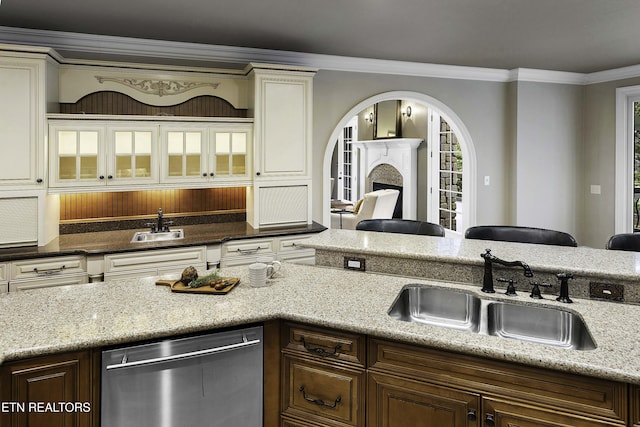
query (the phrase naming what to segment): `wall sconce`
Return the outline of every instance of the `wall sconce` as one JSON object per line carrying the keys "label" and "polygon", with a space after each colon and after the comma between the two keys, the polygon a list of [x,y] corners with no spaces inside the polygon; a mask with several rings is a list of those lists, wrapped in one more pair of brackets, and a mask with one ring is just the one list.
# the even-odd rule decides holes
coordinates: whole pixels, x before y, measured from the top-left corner
{"label": "wall sconce", "polygon": [[412,109],[410,105],[406,106],[407,107],[403,109],[402,114],[402,115],[407,117],[407,118],[411,117],[412,111]]}
{"label": "wall sconce", "polygon": [[369,112],[368,114],[365,114],[365,121],[371,123],[373,123],[374,116],[373,112]]}

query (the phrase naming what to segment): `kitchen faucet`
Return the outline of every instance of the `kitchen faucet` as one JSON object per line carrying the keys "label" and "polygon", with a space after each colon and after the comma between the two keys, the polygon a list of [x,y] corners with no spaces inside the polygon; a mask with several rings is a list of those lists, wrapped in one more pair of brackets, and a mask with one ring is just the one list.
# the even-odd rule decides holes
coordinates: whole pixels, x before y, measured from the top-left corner
{"label": "kitchen faucet", "polygon": [[157,221],[156,223],[148,223],[145,225],[150,226],[152,233],[161,232],[170,232],[169,225],[174,223],[172,221],[164,221],[162,208],[158,208]]}
{"label": "kitchen faucet", "polygon": [[486,252],[480,255],[484,260],[484,271],[482,292],[489,293],[495,293],[493,279],[492,266],[494,262],[508,267],[519,266],[523,268],[525,277],[534,277],[529,265],[521,261],[505,261],[491,254],[491,250],[486,248]]}

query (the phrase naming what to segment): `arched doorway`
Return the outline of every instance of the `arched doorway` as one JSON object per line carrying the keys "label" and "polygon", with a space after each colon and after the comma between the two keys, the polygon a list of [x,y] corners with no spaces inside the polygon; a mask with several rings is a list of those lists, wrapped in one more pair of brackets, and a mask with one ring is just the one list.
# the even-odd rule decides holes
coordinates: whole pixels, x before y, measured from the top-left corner
{"label": "arched doorway", "polygon": [[[456,135],[464,162],[462,177],[464,191],[462,195],[463,215],[459,220],[458,229],[463,231],[468,227],[475,224],[476,218],[476,152],[470,134],[461,120],[453,110],[438,100],[430,96],[420,93],[404,91],[393,91],[376,95],[362,101],[349,110],[337,124],[326,146],[323,164],[323,222],[327,227],[331,223],[330,216],[332,187],[331,180],[331,172],[332,158],[335,146],[347,123],[360,113],[383,101],[398,100],[415,103],[434,112],[445,120],[449,127],[450,131]],[[430,135],[428,143],[435,143],[434,136]],[[434,195],[427,195],[428,199]]]}

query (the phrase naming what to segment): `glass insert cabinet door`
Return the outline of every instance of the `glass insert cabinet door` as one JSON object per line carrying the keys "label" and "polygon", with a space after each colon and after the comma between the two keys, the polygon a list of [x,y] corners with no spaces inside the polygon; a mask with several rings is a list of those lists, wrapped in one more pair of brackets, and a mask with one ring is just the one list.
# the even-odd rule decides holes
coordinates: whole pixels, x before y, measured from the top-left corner
{"label": "glass insert cabinet door", "polygon": [[249,166],[248,162],[249,156],[250,132],[246,131],[215,131],[212,136],[212,142],[209,152],[209,170],[213,172],[216,179],[249,177]]}
{"label": "glass insert cabinet door", "polygon": [[126,183],[157,182],[157,134],[157,127],[138,127],[134,128],[109,128],[110,151],[108,173],[111,178],[110,182],[122,184]]}
{"label": "glass insert cabinet door", "polygon": [[206,169],[203,165],[206,159],[205,153],[206,129],[167,129],[162,131],[163,149],[164,153],[162,179],[166,181],[177,181],[187,179],[208,175]]}
{"label": "glass insert cabinet door", "polygon": [[102,127],[91,128],[63,127],[52,128],[50,135],[51,141],[50,172],[50,181],[54,186],[77,185],[104,185],[106,180],[103,150],[104,138],[104,131]]}

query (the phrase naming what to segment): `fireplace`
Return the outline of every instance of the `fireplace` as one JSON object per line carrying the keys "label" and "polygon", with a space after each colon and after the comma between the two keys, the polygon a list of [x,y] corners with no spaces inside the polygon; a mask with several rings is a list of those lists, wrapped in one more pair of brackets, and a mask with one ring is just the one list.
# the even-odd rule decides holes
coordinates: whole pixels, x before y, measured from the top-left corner
{"label": "fireplace", "polygon": [[372,189],[387,188],[397,189],[401,191],[394,217],[415,220],[417,215],[417,148],[423,140],[416,138],[396,138],[368,141],[360,141],[352,143],[352,147],[358,150],[358,188],[366,191],[368,178],[374,169],[382,165],[390,165],[398,174],[397,180],[377,179],[373,176],[370,181],[373,185]]}
{"label": "fireplace", "polygon": [[394,212],[392,218],[403,218],[403,187],[395,185],[378,182],[372,182],[372,189],[373,191],[385,189],[389,189],[398,190],[399,194],[395,207]]}

